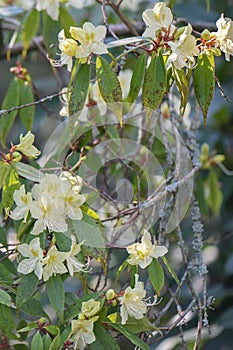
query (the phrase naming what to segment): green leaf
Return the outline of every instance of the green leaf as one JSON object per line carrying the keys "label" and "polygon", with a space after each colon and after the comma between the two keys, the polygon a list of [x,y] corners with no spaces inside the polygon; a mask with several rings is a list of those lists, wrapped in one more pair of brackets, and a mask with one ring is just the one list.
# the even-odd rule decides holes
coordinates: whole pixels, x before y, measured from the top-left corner
{"label": "green leaf", "polygon": [[214,95],[215,87],[214,64],[212,58],[202,53],[198,58],[196,66],[194,70],[194,89],[195,95],[202,111],[204,119],[204,123],[206,123],[207,116],[209,107]]}
{"label": "green leaf", "polygon": [[12,275],[6,267],[2,264],[1,263],[0,274],[0,281],[5,281],[7,283],[11,284],[13,283],[13,279]]}
{"label": "green leaf", "polygon": [[36,321],[29,323],[28,325],[22,328],[17,330],[19,333],[22,333],[30,331],[30,330],[38,328],[38,325]]}
{"label": "green leaf", "polygon": [[10,208],[13,206],[14,202],[13,195],[15,191],[15,190],[19,189],[20,185],[18,174],[14,165],[12,165],[10,170],[8,173],[4,183],[2,195],[2,203],[4,208]]}
{"label": "green leaf", "polygon": [[64,234],[59,233],[55,232],[54,234],[56,239],[56,244],[59,250],[65,252],[69,252],[71,247],[71,241],[70,237],[68,237]]}
{"label": "green leaf", "polygon": [[96,73],[99,89],[104,101],[107,103],[108,107],[110,107],[117,116],[122,125],[122,93],[120,84],[117,75],[106,60],[102,57],[98,56],[96,60]]}
{"label": "green leaf", "polygon": [[180,282],[174,270],[170,264],[165,256],[162,256],[161,258],[163,261],[169,272],[175,281],[178,287],[180,287]]}
{"label": "green leaf", "polygon": [[9,164],[5,162],[1,161],[0,164],[0,189],[4,184],[5,180],[9,173],[11,168],[10,164]]}
{"label": "green leaf", "polygon": [[26,179],[36,182],[40,182],[40,181],[44,176],[44,174],[34,167],[28,164],[27,164],[19,162],[15,164],[18,174]]}
{"label": "green leaf", "polygon": [[94,329],[94,333],[96,337],[96,341],[90,344],[89,346],[89,350],[120,350],[120,348],[113,337],[107,332],[109,331],[103,328],[103,327],[96,323],[95,324]]}
{"label": "green leaf", "polygon": [[183,115],[185,111],[186,106],[188,101],[189,95],[189,80],[186,76],[183,70],[179,70],[174,68],[173,71],[173,76],[174,76],[177,88],[181,96],[180,110],[180,114]]}
{"label": "green leaf", "polygon": [[60,338],[60,334],[58,334],[53,340],[49,348],[49,350],[57,350],[61,347],[59,347]]}
{"label": "green leaf", "polygon": [[206,181],[206,185],[204,189],[205,193],[206,200],[209,207],[212,211],[214,215],[218,216],[220,215],[220,211],[223,200],[223,195],[221,189],[219,188],[218,179],[216,172],[212,169],[211,170],[210,168],[209,175]]}
{"label": "green leaf", "polygon": [[41,304],[38,299],[33,298],[31,298],[25,302],[21,307],[20,310],[28,315],[32,316],[36,316],[37,318],[44,317],[48,318],[48,316],[43,309]]}
{"label": "green leaf", "polygon": [[111,323],[111,326],[126,337],[128,339],[135,345],[141,349],[144,350],[150,350],[149,346],[136,336],[128,331],[122,326],[114,323]]}
{"label": "green leaf", "polygon": [[30,45],[31,41],[38,31],[40,20],[40,14],[36,9],[32,9],[34,10],[29,11],[26,18],[25,22],[23,23],[22,34],[22,41],[24,49],[23,52],[23,57],[25,57],[28,49]]}
{"label": "green leaf", "polygon": [[166,90],[166,84],[165,67],[162,55],[156,56],[158,55],[153,54],[151,58],[150,64],[146,71],[143,86],[142,97],[143,105],[151,110],[156,110],[159,106],[162,101],[164,94]]}
{"label": "green leaf", "polygon": [[83,64],[81,64],[75,78],[73,82],[72,90],[70,95],[69,104],[69,115],[72,116],[77,113],[82,111],[83,108],[85,104],[87,95],[88,93],[89,85],[90,81],[91,65],[87,63]]}
{"label": "green leaf", "polygon": [[7,335],[10,334],[15,327],[15,323],[14,318],[12,311],[8,306],[0,304],[0,331],[1,331]]}
{"label": "green leaf", "polygon": [[147,60],[147,58],[146,54],[141,54],[137,60],[137,61],[133,71],[133,73],[130,84],[130,89],[127,100],[129,103],[133,103],[136,99],[138,96],[142,83],[145,71],[146,64]]}
{"label": "green leaf", "polygon": [[[144,317],[140,319],[136,319],[132,317],[128,317],[128,319],[124,327],[127,331],[133,334],[138,334],[142,332],[149,332],[153,330],[155,330],[159,331],[157,327],[156,327],[149,321],[147,317]],[[109,315],[108,318],[112,323],[121,324],[121,319],[120,314],[116,312],[116,313]]]}
{"label": "green leaf", "polygon": [[16,303],[16,307],[19,309],[25,302],[29,300],[32,295],[33,295],[37,287],[38,283],[38,277],[32,272],[30,273],[22,276],[17,289]]}
{"label": "green leaf", "polygon": [[[18,79],[14,78],[11,82],[8,89],[2,104],[1,109],[4,110],[10,109],[10,108],[19,106],[19,86]],[[8,133],[12,126],[14,121],[17,114],[16,110],[8,114],[5,114],[0,117],[0,142],[5,149],[6,146],[6,138]]]}
{"label": "green leaf", "polygon": [[5,305],[11,307],[12,307],[12,304],[10,295],[6,292],[4,290],[0,289],[0,304]]}
{"label": "green leaf", "polygon": [[148,270],[149,276],[151,283],[155,289],[158,295],[160,295],[160,292],[164,284],[164,273],[162,267],[158,261],[156,260],[158,259],[153,259],[153,260],[149,266],[148,265]]}
{"label": "green leaf", "polygon": [[64,315],[64,303],[65,299],[64,288],[62,280],[60,276],[61,275],[58,275],[50,277],[48,281],[46,281],[46,287],[50,304],[54,309],[56,312],[58,317],[63,321]]}
{"label": "green leaf", "polygon": [[42,338],[38,330],[33,337],[32,339],[31,346],[31,350],[44,350],[44,347]]}
{"label": "green leaf", "polygon": [[44,350],[49,350],[50,346],[52,341],[49,335],[48,336],[48,332],[44,337],[43,335],[43,342]]}
{"label": "green leaf", "polygon": [[70,36],[69,28],[72,26],[77,26],[76,22],[75,21],[68,11],[62,6],[60,6],[59,19],[60,22],[65,32],[65,36],[67,37],[71,37]]}
{"label": "green leaf", "polygon": [[45,45],[47,51],[49,55],[49,56],[54,54],[55,55],[57,51],[57,47],[56,46],[56,51],[54,51],[54,44],[57,43],[57,36],[61,29],[62,29],[62,25],[58,22],[53,20],[52,19],[47,13],[48,12],[44,11],[42,13],[42,21],[43,29],[42,33],[43,37],[43,41]]}
{"label": "green leaf", "polygon": [[[21,80],[19,81],[20,89],[20,96],[19,105],[23,105],[28,104],[34,102],[34,98],[31,85],[26,81]],[[19,110],[19,116],[22,123],[27,129],[27,130],[31,130],[34,118],[35,112],[35,105],[33,105]]]}

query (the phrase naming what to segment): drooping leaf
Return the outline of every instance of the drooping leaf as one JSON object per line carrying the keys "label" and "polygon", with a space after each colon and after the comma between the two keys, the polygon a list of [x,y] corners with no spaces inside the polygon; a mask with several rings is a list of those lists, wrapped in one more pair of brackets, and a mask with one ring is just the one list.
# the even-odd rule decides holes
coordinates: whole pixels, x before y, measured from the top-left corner
{"label": "drooping leaf", "polygon": [[94,332],[96,339],[96,341],[90,344],[89,347],[90,350],[120,350],[120,348],[113,337],[107,332],[109,331],[103,328],[103,327],[96,323],[94,327]]}
{"label": "drooping leaf", "polygon": [[22,41],[24,49],[23,52],[23,57],[25,57],[28,49],[30,45],[31,41],[38,31],[40,19],[40,14],[36,9],[32,9],[32,10],[28,12],[25,22],[23,23],[22,36]]}
{"label": "drooping leaf", "polygon": [[75,26],[77,25],[75,21],[71,15],[66,9],[65,7],[61,6],[60,7],[59,17],[59,21],[61,24],[63,29],[64,29],[66,38],[67,37],[70,37],[69,29],[71,26]]}
{"label": "drooping leaf", "polygon": [[14,318],[12,311],[8,306],[0,304],[0,331],[1,331],[7,335],[10,334],[15,327],[15,323]]}
{"label": "drooping leaf", "polygon": [[99,89],[102,96],[104,100],[117,116],[122,125],[122,93],[120,84],[117,75],[106,60],[99,55],[96,60],[96,73]]}
{"label": "drooping leaf", "polygon": [[165,67],[162,55],[153,54],[151,58],[150,64],[146,71],[144,79],[143,87],[142,96],[143,105],[151,110],[156,110],[159,106],[162,101],[164,94],[166,90],[166,82]]}
{"label": "drooping leaf", "polygon": [[[20,80],[19,83],[20,88],[20,92],[19,105],[23,105],[28,104],[34,102],[34,98],[31,85],[26,81]],[[34,118],[35,112],[35,105],[33,105],[19,110],[19,116],[22,123],[27,129],[27,130],[31,130]]]}
{"label": "drooping leaf", "polygon": [[1,161],[0,164],[0,188],[2,187],[9,172],[11,168],[10,164],[9,164],[5,162]]}
{"label": "drooping leaf", "polygon": [[174,270],[171,265],[168,261],[166,257],[164,256],[160,258],[162,259],[170,274],[172,276],[176,283],[178,287],[180,287],[180,283],[178,278]]}
{"label": "drooping leaf", "polygon": [[137,58],[137,61],[133,71],[133,73],[130,84],[130,89],[127,100],[128,102],[133,103],[136,99],[138,96],[139,92],[141,88],[142,83],[145,71],[146,64],[147,60],[147,58],[146,54],[143,54]]}
{"label": "drooping leaf", "polygon": [[34,167],[28,164],[17,162],[15,165],[16,168],[19,175],[31,181],[36,182],[40,182],[44,175],[43,173]]}
{"label": "drooping leaf", "polygon": [[[142,332],[149,332],[153,330],[157,330],[158,332],[158,328],[157,328],[149,321],[147,317],[144,317],[140,319],[136,319],[132,317],[129,317],[124,327],[126,330],[133,334],[138,334]],[[116,313],[109,315],[108,318],[111,322],[118,324],[121,324],[121,319],[120,314],[116,312]]]}
{"label": "drooping leaf", "polygon": [[49,55],[49,57],[54,55],[55,56],[57,49],[56,47],[56,52],[54,48],[54,43],[57,43],[57,36],[61,29],[62,29],[62,25],[58,21],[54,21],[47,13],[48,12],[44,11],[42,13],[42,29],[43,41],[45,45],[47,51]]}
{"label": "drooping leaf", "polygon": [[30,298],[34,293],[38,284],[38,277],[33,273],[35,272],[32,272],[26,275],[22,275],[19,285],[17,289],[16,304],[16,306],[19,310],[24,303],[30,299]]}
{"label": "drooping leaf", "polygon": [[44,347],[42,338],[38,330],[34,335],[32,339],[31,346],[31,350],[44,350]]}
{"label": "drooping leaf", "polygon": [[214,60],[210,57],[202,53],[197,60],[197,64],[194,70],[194,89],[195,95],[202,111],[204,119],[204,123],[206,123],[207,116],[210,104],[213,98],[215,89],[214,63]]}
{"label": "drooping leaf", "polygon": [[15,191],[15,190],[19,189],[20,185],[18,174],[16,169],[14,165],[12,165],[10,170],[7,175],[4,182],[2,196],[2,203],[4,208],[11,208],[14,203],[13,195]]}
{"label": "drooping leaf", "polygon": [[160,295],[160,292],[164,284],[164,273],[162,267],[158,261],[156,260],[158,259],[153,259],[153,260],[149,266],[148,265],[148,270],[149,276],[151,283],[155,289],[158,295]]}
{"label": "drooping leaf", "polygon": [[77,113],[82,111],[83,107],[84,107],[88,92],[90,80],[91,66],[89,63],[84,63],[86,64],[81,64],[75,78],[73,82],[72,89],[70,96],[69,103],[69,115],[72,116]]}
{"label": "drooping leaf", "polygon": [[[19,105],[19,86],[18,79],[14,78],[11,82],[8,89],[2,104],[1,108],[2,110],[6,110]],[[5,114],[0,117],[0,142],[5,149],[6,143],[6,139],[7,135],[13,124],[15,118],[17,114],[17,110],[10,112],[9,114]]]}
{"label": "drooping leaf", "polygon": [[144,350],[150,350],[149,346],[140,339],[135,335],[126,330],[123,326],[113,323],[112,322],[111,326],[126,337],[128,339],[135,345],[141,349]]}
{"label": "drooping leaf", "polygon": [[65,297],[64,290],[64,286],[61,278],[60,275],[58,275],[50,277],[48,281],[46,281],[46,287],[50,304],[54,309],[56,312],[58,317],[63,321],[64,315],[64,305]]}
{"label": "drooping leaf", "polygon": [[183,115],[185,111],[186,106],[188,101],[189,95],[189,80],[182,69],[180,70],[174,68],[173,71],[173,76],[174,76],[177,88],[181,96],[180,110],[180,114]]}
{"label": "drooping leaf", "polygon": [[212,169],[210,169],[209,174],[209,175],[206,181],[206,185],[204,189],[205,193],[206,200],[209,207],[216,216],[219,216],[221,207],[223,200],[223,195],[221,190],[219,187],[218,178],[216,172]]}

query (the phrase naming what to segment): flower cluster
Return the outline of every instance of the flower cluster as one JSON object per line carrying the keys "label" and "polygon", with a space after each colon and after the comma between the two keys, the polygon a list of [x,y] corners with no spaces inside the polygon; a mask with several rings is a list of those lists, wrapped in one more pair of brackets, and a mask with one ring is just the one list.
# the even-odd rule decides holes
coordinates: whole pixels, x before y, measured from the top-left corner
{"label": "flower cluster", "polygon": [[71,235],[71,240],[72,242],[70,252],[60,252],[54,244],[45,255],[40,245],[40,241],[39,237],[34,238],[29,244],[24,243],[18,246],[18,250],[23,257],[26,257],[19,263],[17,271],[23,274],[30,274],[33,270],[35,274],[40,280],[43,276],[44,281],[46,281],[53,275],[59,274],[63,274],[67,272],[72,276],[74,275],[74,272],[85,271],[87,265],[83,265],[75,256],[80,252],[82,243],[77,244],[75,236]]}
{"label": "flower cluster", "polygon": [[134,265],[138,265],[143,269],[147,267],[152,262],[153,258],[157,259],[159,257],[163,256],[168,252],[167,248],[163,246],[159,246],[156,244],[152,244],[151,239],[150,233],[148,231],[144,230],[144,234],[143,235],[140,243],[136,243],[132,245],[127,247],[127,251],[130,255],[131,256],[127,260],[129,264]]}
{"label": "flower cluster", "polygon": [[88,57],[92,54],[98,55],[107,53],[107,48],[103,41],[106,35],[106,30],[105,26],[101,25],[96,27],[90,22],[85,22],[82,29],[77,27],[70,27],[69,31],[71,35],[71,38],[66,38],[64,30],[61,30],[58,35],[59,44],[59,48],[61,51],[61,57],[59,61],[51,61],[55,66],[66,65],[69,72],[71,71],[73,62],[73,57],[81,59],[82,63],[86,62]]}
{"label": "flower cluster", "polygon": [[79,314],[78,319],[72,320],[71,324],[72,334],[71,340],[74,342],[74,349],[84,350],[85,346],[94,342],[96,339],[94,332],[93,333],[94,323],[100,318],[97,315],[101,309],[101,305],[100,301],[97,301],[93,299],[90,299],[86,302],[82,303],[81,313]]}
{"label": "flower cluster", "polygon": [[177,69],[181,69],[185,67],[192,68],[195,64],[195,57],[199,56],[203,51],[206,54],[212,53],[219,56],[219,49],[223,52],[227,61],[231,60],[229,55],[233,55],[233,23],[231,19],[227,18],[224,18],[223,13],[216,23],[218,30],[219,31],[211,33],[207,30],[203,31],[201,38],[199,39],[192,35],[192,28],[191,23],[184,27],[177,28],[172,24],[173,20],[173,16],[171,10],[162,1],[155,4],[154,8],[144,11],[142,16],[147,27],[142,36],[151,38],[153,41],[153,45],[152,50],[162,48],[165,50],[165,54],[168,55],[167,68],[169,68],[173,65]]}
{"label": "flower cluster", "polygon": [[17,220],[23,219],[26,221],[29,211],[32,218],[36,219],[33,229],[31,234],[36,235],[47,229],[47,230],[57,232],[63,232],[67,231],[67,227],[66,218],[68,217],[73,220],[82,220],[82,212],[80,207],[85,201],[85,197],[80,194],[82,183],[82,179],[78,176],[73,176],[68,172],[62,172],[60,176],[53,174],[46,174],[41,180],[39,184],[35,184],[30,192],[26,193],[24,185],[21,185],[20,189],[15,191],[13,197],[17,207],[12,211],[10,215],[12,219]]}

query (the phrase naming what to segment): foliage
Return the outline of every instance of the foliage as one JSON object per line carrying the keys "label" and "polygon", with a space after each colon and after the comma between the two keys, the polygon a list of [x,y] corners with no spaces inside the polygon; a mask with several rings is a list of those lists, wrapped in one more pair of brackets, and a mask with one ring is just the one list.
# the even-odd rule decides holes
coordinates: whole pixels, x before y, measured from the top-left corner
{"label": "foliage", "polygon": [[[216,80],[221,93],[222,88],[216,76],[216,63],[221,55],[228,61],[233,53],[233,21],[222,14],[216,23],[216,31],[204,26],[200,33],[187,22],[174,20],[172,11],[176,1],[168,3],[160,2],[141,11],[140,1],[135,1],[136,13],[132,14],[128,1],[91,1],[81,2],[55,0],[48,3],[39,0],[34,3],[20,2],[20,8],[8,6],[0,8],[0,13],[6,23],[9,15],[16,18],[17,26],[7,50],[7,57],[13,56],[17,40],[20,47],[20,58],[11,70],[13,77],[5,94],[0,111],[1,150],[0,175],[2,225],[0,229],[1,252],[0,287],[0,327],[2,348],[54,350],[63,349],[123,349],[126,345],[147,350],[155,347],[175,330],[180,333],[183,347],[187,348],[183,323],[195,328],[195,334],[191,340],[194,349],[207,346],[201,336],[203,326],[208,327],[212,298],[207,289],[208,270],[203,256],[204,232],[202,221],[210,217],[219,218],[224,199],[220,181],[221,172],[231,175],[224,165],[225,155],[211,153],[209,145],[205,142],[199,150],[197,131],[200,125],[200,110],[203,116],[203,124],[207,123],[214,97]],[[40,100],[37,95],[33,77],[25,67],[31,47],[35,44],[45,57],[56,77],[65,72],[66,81],[55,93]],[[46,141],[44,149],[37,147],[36,105],[59,96],[62,105],[58,125]],[[12,136],[19,120],[24,129],[15,143]],[[134,24],[133,17],[140,14],[143,20],[144,29]],[[222,324],[229,326],[231,309],[222,316]],[[79,13],[89,12],[90,18],[86,21]],[[91,9],[94,9],[95,26],[91,22]],[[3,44],[9,40],[8,35],[3,33]],[[11,232],[16,236],[11,243]],[[189,323],[186,318],[192,312]]]}

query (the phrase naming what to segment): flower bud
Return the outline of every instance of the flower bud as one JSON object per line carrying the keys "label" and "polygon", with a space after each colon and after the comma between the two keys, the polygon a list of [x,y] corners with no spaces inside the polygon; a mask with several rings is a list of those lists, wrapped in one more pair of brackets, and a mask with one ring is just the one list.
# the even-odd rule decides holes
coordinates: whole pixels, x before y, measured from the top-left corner
{"label": "flower bud", "polygon": [[219,154],[215,156],[212,158],[212,161],[215,163],[222,163],[225,159],[225,155]]}
{"label": "flower bud", "polygon": [[109,289],[106,293],[106,298],[107,300],[111,300],[114,299],[115,295],[115,293],[113,289]]}
{"label": "flower bud", "polygon": [[208,29],[205,29],[201,34],[202,38],[207,41],[209,40],[211,35]]}

